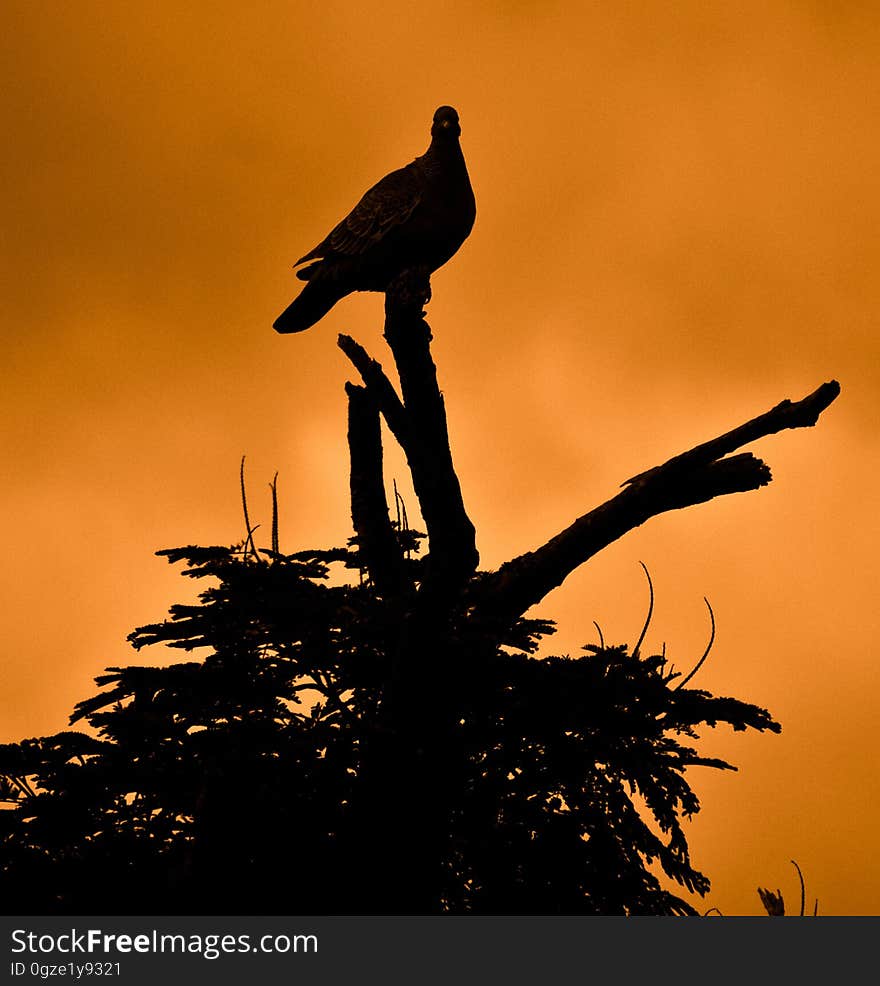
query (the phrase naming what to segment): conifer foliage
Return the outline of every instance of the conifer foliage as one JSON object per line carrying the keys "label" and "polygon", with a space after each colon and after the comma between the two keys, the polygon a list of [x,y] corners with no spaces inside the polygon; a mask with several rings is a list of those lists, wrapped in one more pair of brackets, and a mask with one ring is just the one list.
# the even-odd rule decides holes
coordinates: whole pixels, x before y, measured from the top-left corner
{"label": "conifer foliage", "polygon": [[[168,620],[134,630],[129,639],[137,649],[158,644],[187,651],[187,660],[167,666],[113,667],[97,679],[98,693],[75,706],[69,731],[0,747],[0,890],[8,913],[336,913],[693,914],[681,892],[705,894],[710,882],[691,862],[683,823],[700,809],[689,767],[734,768],[697,752],[698,730],[725,723],[737,730],[780,731],[768,711],[737,699],[713,696],[674,671],[664,655],[644,655],[640,647],[588,645],[575,657],[537,657],[538,646],[554,625],[525,614],[595,552],[655,514],[769,483],[768,467],[750,454],[728,453],[775,430],[813,424],[840,389],[834,381],[630,480],[616,496],[546,542],[491,572],[479,570],[475,536],[452,464],[444,409],[421,305],[423,274],[402,278],[387,295],[385,335],[395,359],[401,392],[358,344],[344,335],[338,343],[362,378],[348,387],[353,539],[344,548],[281,553],[275,522],[271,546],[257,547],[250,526],[244,542],[232,547],[191,546],[159,552],[202,586],[197,604],[173,606]],[[389,514],[383,481],[380,417],[406,453],[426,534]]]}

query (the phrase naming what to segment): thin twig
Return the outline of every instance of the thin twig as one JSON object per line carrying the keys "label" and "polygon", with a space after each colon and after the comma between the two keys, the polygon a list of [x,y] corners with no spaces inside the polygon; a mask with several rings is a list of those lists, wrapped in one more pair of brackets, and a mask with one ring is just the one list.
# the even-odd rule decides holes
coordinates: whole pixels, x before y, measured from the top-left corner
{"label": "thin twig", "polygon": [[652,618],[654,605],[654,592],[651,577],[648,568],[641,560],[639,563],[642,567],[647,578],[649,590],[649,606],[647,616],[640,636],[632,652],[633,657],[636,657],[643,642]]}
{"label": "thin twig", "polygon": [[708,599],[704,596],[704,601],[709,611],[711,623],[711,633],[709,642],[702,656],[690,673],[678,684],[674,690],[680,690],[687,682],[693,678],[705,661],[713,645],[715,639],[716,625],[713,611]]}
{"label": "thin twig", "polygon": [[271,484],[272,504],[272,517],[271,546],[273,554],[277,557],[280,553],[279,544],[279,524],[278,509],[277,484],[278,472],[276,471]]}
{"label": "thin twig", "polygon": [[252,528],[250,522],[248,512],[244,468],[245,470],[245,456],[243,455],[241,460],[240,471],[240,480],[241,498],[246,529],[245,550],[249,544],[254,556],[257,561],[261,560],[253,539],[253,531],[257,528]]}
{"label": "thin twig", "polygon": [[801,893],[800,916],[804,917],[805,911],[805,882],[800,868],[797,862],[792,859],[790,861],[797,871],[800,883]]}

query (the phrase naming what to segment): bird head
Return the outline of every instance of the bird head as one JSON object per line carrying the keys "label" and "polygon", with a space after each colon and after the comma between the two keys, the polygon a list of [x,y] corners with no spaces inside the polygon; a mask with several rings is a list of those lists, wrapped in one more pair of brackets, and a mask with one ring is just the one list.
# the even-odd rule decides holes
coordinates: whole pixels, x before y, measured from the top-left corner
{"label": "bird head", "polygon": [[455,109],[450,106],[440,106],[434,114],[431,132],[432,137],[440,137],[445,136],[456,138],[461,134],[458,115]]}

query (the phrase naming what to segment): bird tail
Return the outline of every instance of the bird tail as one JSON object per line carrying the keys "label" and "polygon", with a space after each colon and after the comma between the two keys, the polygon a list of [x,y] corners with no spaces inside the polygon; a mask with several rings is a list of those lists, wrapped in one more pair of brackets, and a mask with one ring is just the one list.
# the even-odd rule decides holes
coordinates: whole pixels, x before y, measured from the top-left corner
{"label": "bird tail", "polygon": [[273,329],[282,334],[301,332],[309,328],[321,319],[347,292],[337,284],[326,280],[316,279],[308,282],[300,294],[278,317],[273,324]]}

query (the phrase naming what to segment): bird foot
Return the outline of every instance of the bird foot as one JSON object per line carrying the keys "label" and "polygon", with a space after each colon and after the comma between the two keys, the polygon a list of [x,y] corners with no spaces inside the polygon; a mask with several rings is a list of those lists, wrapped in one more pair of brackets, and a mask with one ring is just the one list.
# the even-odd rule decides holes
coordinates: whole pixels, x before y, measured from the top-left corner
{"label": "bird foot", "polygon": [[429,271],[424,268],[411,268],[403,271],[390,282],[386,290],[386,314],[391,314],[395,312],[405,313],[411,315],[417,310],[421,312],[423,308],[430,300],[432,296],[430,282]]}

